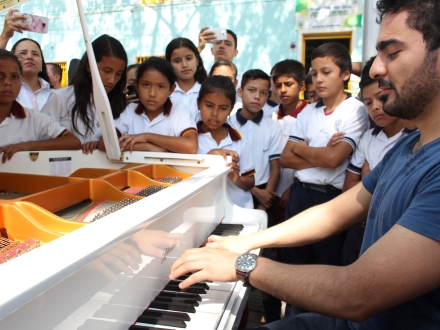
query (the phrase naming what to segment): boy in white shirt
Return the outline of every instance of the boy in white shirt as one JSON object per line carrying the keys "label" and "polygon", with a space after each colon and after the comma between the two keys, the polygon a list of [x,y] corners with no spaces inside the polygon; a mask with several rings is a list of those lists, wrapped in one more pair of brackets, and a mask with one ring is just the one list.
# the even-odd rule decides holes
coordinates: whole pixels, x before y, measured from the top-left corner
{"label": "boy in white shirt", "polygon": [[[273,202],[276,192],[275,192],[280,176],[280,171],[279,158],[282,150],[281,139],[281,130],[278,124],[270,118],[266,117],[262,109],[266,103],[269,95],[270,83],[270,78],[266,73],[261,70],[249,70],[243,74],[241,86],[238,90],[238,94],[242,100],[242,108],[238,110],[236,114],[229,117],[228,120],[231,126],[238,130],[245,140],[250,149],[256,166],[255,182],[255,186],[250,190],[253,196],[254,208],[266,211],[268,215],[268,227],[275,225]],[[262,297],[265,310],[265,314],[267,322],[272,322],[280,319],[280,315],[281,301],[269,295],[263,293]],[[262,253],[265,257],[277,260],[277,249],[264,249]]]}
{"label": "boy in white shirt", "polygon": [[[349,161],[349,156],[355,151],[361,136],[368,127],[368,115],[363,103],[354,98],[347,96],[344,92],[344,87],[350,78],[351,70],[351,58],[347,48],[337,43],[326,43],[314,49],[312,53],[312,67],[311,72],[314,84],[321,100],[308,106],[299,114],[288,142],[284,149],[280,160],[281,166],[296,169],[296,177],[290,193],[285,215],[287,219],[311,207],[328,201],[341,194],[346,171]],[[295,248],[283,249],[283,258],[285,262],[296,264],[320,264],[341,265],[341,251],[345,237],[345,233],[340,233],[318,243]],[[329,142],[333,135],[338,132],[345,133],[340,143],[333,145]]]}

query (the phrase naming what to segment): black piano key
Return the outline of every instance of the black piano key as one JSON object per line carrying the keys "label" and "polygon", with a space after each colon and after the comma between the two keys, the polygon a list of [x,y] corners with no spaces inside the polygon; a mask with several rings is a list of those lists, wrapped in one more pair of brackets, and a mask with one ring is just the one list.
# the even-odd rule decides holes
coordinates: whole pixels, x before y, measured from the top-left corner
{"label": "black piano key", "polygon": [[[209,286],[205,283],[203,282],[199,282],[190,286],[190,288],[201,288],[207,290],[209,290]],[[181,281],[175,280],[170,280],[169,285],[178,285],[182,282]]]}
{"label": "black piano key", "polygon": [[164,289],[164,290],[168,291],[177,292],[184,292],[200,294],[206,294],[206,290],[202,288],[198,287],[189,287],[184,290],[182,290],[177,286],[179,285],[167,284]]}
{"label": "black piano key", "polygon": [[238,231],[222,230],[220,231],[216,231],[212,232],[212,235],[223,236],[238,236],[240,232]]}
{"label": "black piano key", "polygon": [[135,325],[137,324],[130,326],[129,330],[169,330],[169,328],[153,327],[146,326],[140,325]]}
{"label": "black piano key", "polygon": [[215,228],[217,229],[232,228],[240,230],[244,229],[244,226],[241,224],[220,224]]}
{"label": "black piano key", "polygon": [[186,328],[186,325],[184,321],[168,319],[166,318],[158,318],[147,316],[140,315],[137,321],[137,322],[144,323],[146,323],[156,325],[160,325],[172,327],[181,328]]}
{"label": "black piano key", "polygon": [[160,297],[178,297],[182,298],[184,297],[190,299],[194,299],[200,302],[202,299],[200,295],[198,294],[191,293],[185,292],[167,292],[163,291],[157,296]]}
{"label": "black piano key", "polygon": [[179,303],[190,304],[193,306],[198,307],[199,305],[198,301],[194,299],[190,299],[177,297],[165,297],[157,296],[154,301],[164,302],[173,303]]}
{"label": "black piano key", "polygon": [[190,321],[191,319],[188,314],[184,313],[175,312],[169,311],[159,311],[147,309],[142,312],[141,316],[147,317],[162,318],[172,319],[173,320]]}
{"label": "black piano key", "polygon": [[149,308],[164,310],[174,311],[178,312],[195,313],[195,309],[194,305],[175,302],[169,302],[153,301],[152,303],[151,301]]}

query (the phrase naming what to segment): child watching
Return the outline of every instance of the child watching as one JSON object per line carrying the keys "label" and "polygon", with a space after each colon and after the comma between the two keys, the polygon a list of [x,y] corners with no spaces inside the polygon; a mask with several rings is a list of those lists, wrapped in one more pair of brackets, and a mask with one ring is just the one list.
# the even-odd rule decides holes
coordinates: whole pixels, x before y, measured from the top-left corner
{"label": "child watching", "polygon": [[[85,52],[72,80],[72,85],[52,92],[47,102],[41,112],[47,114],[62,125],[67,128],[80,139],[84,153],[91,153],[98,148],[98,141],[102,135],[93,101],[92,79],[91,78],[88,58]],[[92,45],[101,79],[108,97],[114,119],[118,118],[126,106],[126,98],[125,96],[127,55],[121,43],[116,39],[107,35],[102,35],[93,41]]]}
{"label": "child watching", "polygon": [[196,46],[194,45],[192,41],[186,38],[175,38],[167,46],[165,56],[167,61],[170,62],[177,77],[177,82],[176,87],[171,97],[171,101],[176,104],[181,103],[187,107],[188,107],[191,112],[191,117],[194,121],[198,121],[198,116],[197,99],[201,85],[207,77],[206,72],[203,65],[203,61]]}
{"label": "child watching", "polygon": [[254,179],[255,169],[251,153],[246,143],[242,138],[239,132],[226,123],[226,121],[235,103],[236,94],[235,87],[229,78],[222,76],[211,76],[202,85],[199,93],[198,104],[202,120],[197,124],[199,145],[198,154],[216,154],[224,156],[231,155],[234,162],[230,164],[231,170],[228,175],[227,186],[228,195],[232,202],[237,205],[244,208],[253,208],[252,194],[248,191],[253,188],[255,181]]}
{"label": "child watching", "polygon": [[[282,148],[284,148],[288,140],[293,126],[299,113],[308,105],[306,101],[300,100],[300,92],[304,89],[305,69],[301,62],[293,60],[285,60],[275,64],[271,71],[272,79],[275,93],[281,103],[277,112],[274,113],[273,119],[277,120],[282,132]],[[281,168],[280,179],[276,189],[276,195],[274,201],[274,208],[276,223],[282,222],[284,218],[285,207],[290,193],[290,188],[294,179],[294,170],[290,168]]]}
{"label": "child watching", "polygon": [[[221,60],[213,64],[209,73],[209,76],[213,76],[217,75],[224,76],[228,77],[233,82],[235,87],[237,87],[238,82],[237,77],[237,69],[235,65],[231,62],[226,60]],[[230,116],[234,115],[237,111],[239,109],[242,107],[242,103],[237,100],[237,98],[236,97],[236,102]]]}
{"label": "child watching", "polygon": [[[311,55],[313,83],[321,100],[308,106],[299,114],[290,136],[289,141],[283,151],[280,161],[282,167],[292,168],[296,170],[296,177],[290,193],[285,215],[287,219],[313,206],[329,201],[341,193],[350,154],[355,151],[361,136],[368,127],[368,115],[363,103],[352,97],[348,97],[344,92],[344,87],[350,78],[351,68],[351,59],[348,50],[343,46],[337,43],[326,43],[314,49]],[[341,265],[341,249],[346,233],[340,233],[318,243],[295,248],[283,249],[283,258],[287,263],[302,264],[320,264]],[[345,134],[339,143],[332,146],[331,141],[333,134],[338,132]]]}
{"label": "child watching", "polygon": [[12,158],[13,154],[19,151],[40,150],[68,150],[81,149],[80,141],[72,134],[47,115],[28,109],[23,108],[16,100],[22,85],[21,79],[22,67],[17,57],[10,52],[0,48],[0,154],[3,154],[2,159],[2,163],[4,163]]}
{"label": "child watching", "polygon": [[319,99],[319,97],[313,84],[312,77],[311,73],[308,73],[305,78],[305,89],[308,96],[308,100],[310,104],[313,103],[317,102]]}
{"label": "child watching", "polygon": [[[362,93],[364,103],[370,116],[376,125],[374,128],[368,130],[363,134],[347,169],[343,189],[345,191],[351,188],[360,182],[362,178],[375,168],[385,155],[401,138],[414,131],[406,128],[404,123],[401,119],[387,115],[383,110],[380,98],[381,92],[378,81],[369,77],[369,72],[375,57],[372,57],[366,64],[362,72],[361,80],[359,86]],[[342,252],[342,264],[347,265],[353,263],[359,256],[363,238],[364,226],[362,223],[351,228],[347,231],[347,235]],[[341,135],[334,143],[340,143]]]}
{"label": "child watching", "polygon": [[[266,73],[261,70],[250,70],[245,72],[242,78],[241,86],[238,90],[238,94],[241,98],[243,103],[242,109],[239,109],[235,115],[229,117],[228,122],[244,136],[251,152],[256,166],[255,185],[251,190],[254,203],[254,208],[266,211],[268,215],[268,227],[275,226],[274,214],[272,206],[276,188],[280,177],[280,170],[279,159],[282,149],[281,140],[282,142],[280,127],[276,122],[264,115],[263,108],[266,103],[269,96],[270,82],[270,78]],[[267,294],[263,294],[263,304],[268,322],[272,322],[280,319],[281,301]],[[263,249],[263,256],[276,260],[277,254],[276,249]]]}
{"label": "child watching", "polygon": [[[137,71],[137,77],[136,88],[139,94],[140,104],[131,103],[115,122],[116,129],[123,135],[119,138],[121,150],[171,151],[181,153],[197,153],[197,132],[195,123],[191,118],[189,110],[182,104],[173,104],[169,98],[176,87],[176,76],[170,63],[165,60],[155,57],[151,57],[140,65]],[[100,150],[105,148],[101,137]]]}

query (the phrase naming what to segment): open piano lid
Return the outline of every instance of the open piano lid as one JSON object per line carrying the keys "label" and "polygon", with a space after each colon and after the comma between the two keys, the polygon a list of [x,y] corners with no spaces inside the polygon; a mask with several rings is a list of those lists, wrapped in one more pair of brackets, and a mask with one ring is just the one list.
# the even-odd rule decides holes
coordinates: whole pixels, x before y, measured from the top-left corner
{"label": "open piano lid", "polygon": [[77,6],[85,41],[87,54],[89,62],[93,88],[93,100],[101,129],[104,142],[106,148],[107,158],[114,161],[122,161],[122,156],[116,132],[112,113],[108,98],[101,80],[98,69],[87,26],[81,0],[77,0]]}

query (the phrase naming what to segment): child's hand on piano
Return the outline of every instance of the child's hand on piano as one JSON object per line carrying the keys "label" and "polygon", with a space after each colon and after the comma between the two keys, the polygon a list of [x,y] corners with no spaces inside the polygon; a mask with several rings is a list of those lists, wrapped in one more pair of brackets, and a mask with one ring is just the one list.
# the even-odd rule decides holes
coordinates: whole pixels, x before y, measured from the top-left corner
{"label": "child's hand on piano", "polygon": [[125,133],[119,138],[120,148],[123,152],[128,150],[132,153],[133,149],[134,144],[139,143],[147,143],[147,133],[130,135],[130,134]]}
{"label": "child's hand on piano", "polygon": [[227,156],[231,156],[233,162],[238,162],[239,160],[239,156],[237,152],[232,150],[222,149],[212,149],[212,150],[208,152],[208,154],[217,155],[221,155],[226,161],[227,157],[226,159]]}
{"label": "child's hand on piano", "polygon": [[195,283],[208,280],[213,281],[230,282],[237,281],[235,262],[239,254],[227,251],[217,249],[205,248],[190,249],[185,251],[177,261],[175,261],[171,268],[170,277],[173,280],[183,275],[193,272],[193,274],[179,284],[180,289],[184,289]]}
{"label": "child's hand on piano", "polygon": [[224,250],[237,253],[244,253],[248,252],[252,249],[247,246],[245,237],[231,236],[222,236],[210,235],[207,239],[206,247]]}
{"label": "child's hand on piano", "polygon": [[239,163],[233,162],[228,164],[227,164],[231,169],[228,175],[228,176],[231,180],[233,182],[237,185],[240,180],[240,168],[238,164]]}
{"label": "child's hand on piano", "polygon": [[95,141],[91,142],[88,142],[82,145],[82,150],[84,154],[92,154],[94,150],[97,150],[98,148],[99,141]]}
{"label": "child's hand on piano", "polygon": [[13,144],[8,146],[2,147],[0,149],[0,156],[3,152],[2,161],[2,163],[4,163],[8,160],[10,160],[15,153],[21,151],[27,151],[32,150],[29,143],[28,142],[24,142],[24,143]]}

